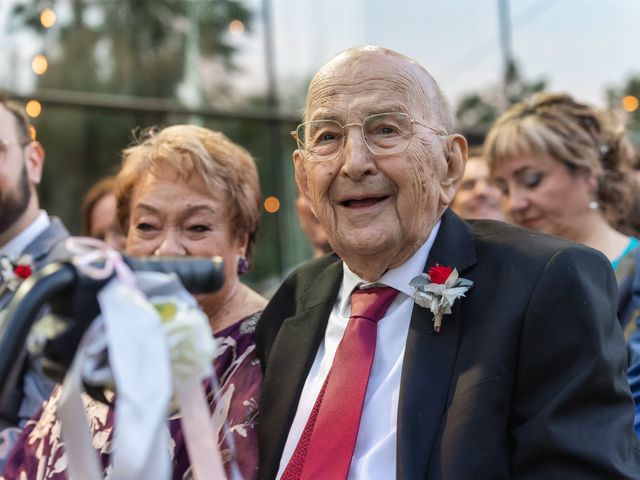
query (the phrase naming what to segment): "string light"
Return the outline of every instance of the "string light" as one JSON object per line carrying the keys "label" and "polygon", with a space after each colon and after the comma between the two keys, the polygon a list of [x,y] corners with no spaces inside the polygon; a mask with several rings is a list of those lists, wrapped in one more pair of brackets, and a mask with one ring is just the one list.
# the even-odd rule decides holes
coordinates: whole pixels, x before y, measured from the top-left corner
{"label": "string light", "polygon": [[639,102],[638,98],[632,95],[627,95],[629,96],[625,96],[622,100],[622,106],[624,110],[630,113],[633,112],[637,110],[639,106]]}
{"label": "string light", "polygon": [[234,20],[229,23],[229,30],[231,34],[235,36],[239,36],[243,33],[245,28],[243,23],[239,20]]}
{"label": "string light", "polygon": [[36,74],[41,75],[45,73],[48,69],[48,61],[45,55],[39,54],[33,58],[32,63],[32,69]]}
{"label": "string light", "polygon": [[57,17],[54,11],[50,8],[46,8],[41,12],[40,17],[40,21],[42,25],[46,28],[50,28],[56,23]]}
{"label": "string light", "polygon": [[29,136],[32,141],[36,141],[37,139],[37,133],[36,129],[33,125],[29,125]]}
{"label": "string light", "polygon": [[25,110],[28,116],[34,118],[38,117],[41,113],[42,109],[42,106],[40,102],[36,100],[30,100],[26,105]]}
{"label": "string light", "polygon": [[264,205],[264,209],[269,213],[276,213],[280,208],[280,202],[278,198],[273,196],[272,196],[265,198]]}

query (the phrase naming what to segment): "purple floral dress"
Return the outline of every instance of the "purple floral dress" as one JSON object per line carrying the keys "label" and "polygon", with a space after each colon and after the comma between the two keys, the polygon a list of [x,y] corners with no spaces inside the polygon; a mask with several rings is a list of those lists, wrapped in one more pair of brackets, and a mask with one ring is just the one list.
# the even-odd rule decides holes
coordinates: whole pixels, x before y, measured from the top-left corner
{"label": "purple floral dress", "polygon": [[[244,480],[256,478],[258,463],[257,428],[258,407],[262,376],[255,350],[254,332],[260,313],[256,313],[228,327],[216,335],[219,345],[214,364],[221,388],[214,397],[207,383],[206,388],[212,423],[218,435],[220,448],[227,475],[231,480],[232,459],[236,463]],[[67,457],[60,433],[61,425],[56,413],[60,390],[59,385],[37,415],[26,424],[6,462],[3,474],[6,480],[66,480]],[[112,408],[85,395],[83,399],[93,438],[93,446],[100,455],[104,469],[105,480],[110,478],[109,458],[112,448],[114,412]],[[187,480],[193,478],[179,418],[173,416],[168,423],[172,439],[170,443],[174,480]],[[229,435],[235,446],[235,460],[229,447]]]}

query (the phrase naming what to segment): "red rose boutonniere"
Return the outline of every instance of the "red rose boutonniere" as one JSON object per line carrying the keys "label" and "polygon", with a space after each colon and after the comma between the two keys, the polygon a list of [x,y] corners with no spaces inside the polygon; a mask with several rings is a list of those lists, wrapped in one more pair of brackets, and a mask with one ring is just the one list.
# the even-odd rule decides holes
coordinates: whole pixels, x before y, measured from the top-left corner
{"label": "red rose boutonniere", "polygon": [[31,256],[29,255],[23,255],[15,261],[11,261],[7,256],[0,258],[0,283],[11,291],[15,291],[22,281],[32,275],[35,268],[35,265]]}
{"label": "red rose boutonniere", "polygon": [[437,265],[428,269],[427,274],[422,274],[411,280],[410,284],[416,291],[414,299],[419,306],[430,309],[434,316],[433,320],[434,324],[433,326],[436,333],[440,332],[443,315],[451,313],[451,307],[456,299],[465,296],[465,294],[473,285],[472,281],[459,277],[456,269],[448,266]]}

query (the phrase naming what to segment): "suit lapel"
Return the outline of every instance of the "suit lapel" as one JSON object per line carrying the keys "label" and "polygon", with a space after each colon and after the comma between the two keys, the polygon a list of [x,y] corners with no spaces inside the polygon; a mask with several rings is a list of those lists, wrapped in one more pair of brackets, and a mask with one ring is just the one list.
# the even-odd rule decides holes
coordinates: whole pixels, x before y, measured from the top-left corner
{"label": "suit lapel", "polygon": [[[21,255],[31,255],[37,269],[41,268],[44,264],[53,259],[53,254],[58,252],[57,248],[62,248],[62,240],[70,235],[59,219],[52,217],[50,225],[27,246]],[[5,287],[0,287],[0,311],[5,308],[13,297],[13,292]]]}
{"label": "suit lapel", "polygon": [[[407,340],[403,365],[398,416],[397,461],[397,477],[403,479],[426,478],[428,466],[444,413],[454,365],[456,357],[461,325],[460,310],[460,299],[454,303],[451,314],[444,317],[441,332],[435,335],[432,326],[432,314],[428,309],[414,306]],[[473,233],[467,225],[448,209],[443,216],[441,226],[428,258],[424,271],[437,264],[457,268],[460,274],[476,262]]]}
{"label": "suit lapel", "polygon": [[1,285],[0,288],[0,311],[2,311],[6,306],[9,302],[12,297],[12,292],[5,286],[7,285]]}
{"label": "suit lapel", "polygon": [[284,320],[272,347],[265,373],[262,390],[262,415],[260,423],[261,461],[261,478],[275,478],[289,430],[297,409],[297,404],[306,378],[324,334],[327,323],[341,284],[342,274],[342,262],[337,261],[324,270],[301,297],[301,307],[296,315]]}
{"label": "suit lapel", "polygon": [[32,242],[27,246],[23,254],[27,254],[32,256],[37,268],[41,268],[40,262],[47,258],[53,253],[54,249],[60,245],[63,239],[69,236],[69,234],[58,218],[52,217],[50,226],[45,230]]}

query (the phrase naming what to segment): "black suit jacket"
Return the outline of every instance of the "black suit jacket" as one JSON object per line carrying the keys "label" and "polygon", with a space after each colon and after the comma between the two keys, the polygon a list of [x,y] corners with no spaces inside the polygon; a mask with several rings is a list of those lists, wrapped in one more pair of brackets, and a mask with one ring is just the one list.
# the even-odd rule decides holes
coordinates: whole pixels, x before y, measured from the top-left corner
{"label": "black suit jacket", "polygon": [[[640,445],[633,431],[633,406],[625,375],[626,353],[622,332],[616,318],[616,283],[608,260],[598,252],[573,243],[515,228],[498,222],[481,221],[466,223],[447,211],[425,267],[437,264],[456,267],[463,277],[474,281],[474,287],[454,304],[452,314],[445,316],[440,335],[432,332],[432,313],[417,306],[413,309],[403,365],[398,416],[397,477],[402,479],[459,480],[482,479],[640,479]],[[342,262],[334,255],[303,265],[285,281],[267,307],[257,328],[258,353],[265,371],[260,418],[260,479],[274,479],[305,380],[319,346],[342,280]]]}

